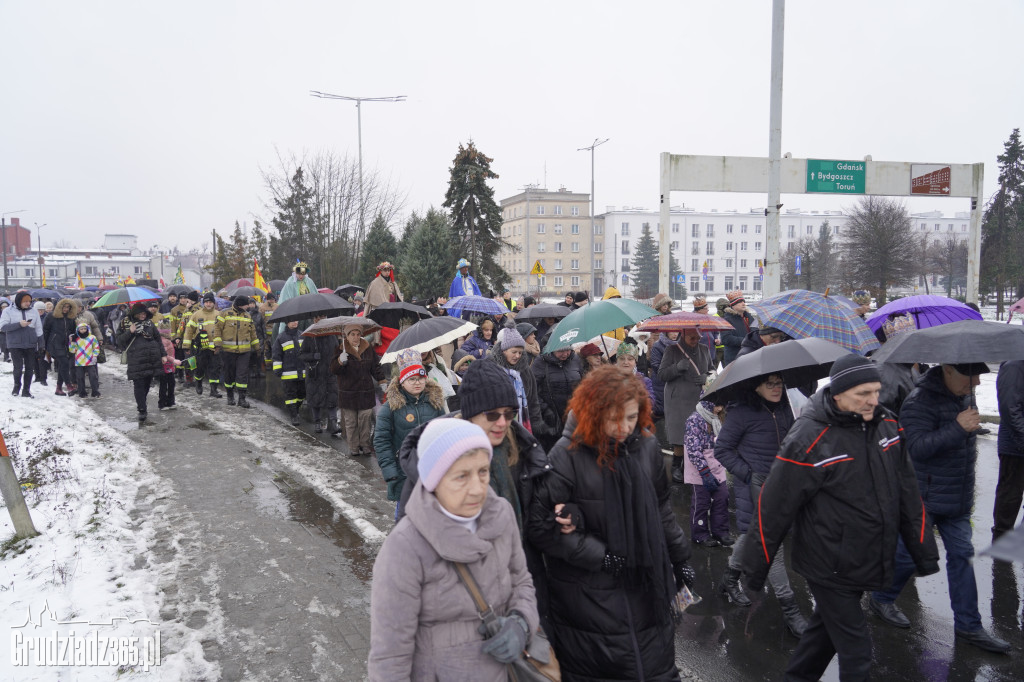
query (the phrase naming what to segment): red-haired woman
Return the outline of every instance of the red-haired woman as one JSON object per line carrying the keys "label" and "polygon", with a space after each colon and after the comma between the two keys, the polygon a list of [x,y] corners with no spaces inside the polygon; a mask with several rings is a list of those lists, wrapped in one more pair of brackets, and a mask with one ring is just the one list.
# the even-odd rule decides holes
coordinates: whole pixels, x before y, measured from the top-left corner
{"label": "red-haired woman", "polygon": [[550,451],[554,471],[540,480],[530,508],[527,536],[547,557],[549,600],[548,620],[564,680],[679,680],[675,665],[671,603],[679,586],[692,583],[693,571],[688,565],[689,545],[673,514],[669,500],[670,485],[658,443],[652,432],[651,404],[643,382],[611,365],[591,370],[577,388],[569,404],[569,415],[562,439]]}

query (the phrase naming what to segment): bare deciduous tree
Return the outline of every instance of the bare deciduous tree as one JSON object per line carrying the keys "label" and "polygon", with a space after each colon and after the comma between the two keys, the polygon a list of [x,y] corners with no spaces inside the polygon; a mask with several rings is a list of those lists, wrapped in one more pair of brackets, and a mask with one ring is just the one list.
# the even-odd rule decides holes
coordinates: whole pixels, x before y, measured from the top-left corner
{"label": "bare deciduous tree", "polygon": [[905,207],[900,201],[883,197],[866,196],[849,211],[850,219],[847,225],[847,237],[843,249],[843,269],[849,278],[872,290],[879,306],[884,305],[889,287],[911,284],[916,274],[914,251],[919,248],[911,231],[911,219]]}

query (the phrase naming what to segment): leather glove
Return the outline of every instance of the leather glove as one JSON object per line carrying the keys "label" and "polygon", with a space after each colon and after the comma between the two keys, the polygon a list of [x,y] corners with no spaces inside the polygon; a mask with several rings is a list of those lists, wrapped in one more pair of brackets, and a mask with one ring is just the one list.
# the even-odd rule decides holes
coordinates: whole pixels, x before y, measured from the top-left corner
{"label": "leather glove", "polygon": [[675,578],[676,590],[682,589],[683,585],[692,588],[695,581],[695,570],[685,561],[673,566],[673,573]]}
{"label": "leather glove", "polygon": [[708,466],[706,466],[701,468],[698,472],[700,475],[704,486],[709,493],[714,493],[718,488],[720,484],[711,472]]}
{"label": "leather glove", "polygon": [[526,621],[517,612],[513,612],[507,617],[499,618],[500,628],[491,638],[485,641],[482,647],[482,652],[491,656],[499,662],[505,664],[512,663],[521,655],[526,645],[528,634],[528,627]]}
{"label": "leather glove", "polygon": [[601,570],[610,574],[614,577],[619,577],[626,565],[626,559],[620,556],[606,553],[603,560]]}

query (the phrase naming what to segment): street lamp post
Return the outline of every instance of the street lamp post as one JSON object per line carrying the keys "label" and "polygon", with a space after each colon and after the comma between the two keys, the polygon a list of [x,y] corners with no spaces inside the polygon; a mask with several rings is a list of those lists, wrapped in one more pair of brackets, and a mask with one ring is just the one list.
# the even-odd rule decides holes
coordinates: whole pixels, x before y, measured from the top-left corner
{"label": "street lamp post", "polygon": [[41,228],[47,226],[47,224],[39,225],[38,223],[34,223],[37,230],[37,261],[40,271],[40,285],[44,280],[44,270],[45,260],[42,254],[41,247]]}
{"label": "street lamp post", "polygon": [[25,212],[24,208],[23,210],[11,211],[0,214],[0,233],[2,233],[3,262],[4,280],[4,286],[6,291],[9,287],[9,284],[7,266],[7,257],[8,249],[6,235],[6,223],[5,221],[6,215],[10,215],[18,213]]}
{"label": "street lamp post", "polygon": [[[594,150],[599,146],[609,141],[609,137],[602,140],[596,138],[590,146],[576,149],[579,151],[590,151],[591,159],[591,231],[590,239],[592,244],[594,237],[594,228],[596,216],[595,211],[595,157]],[[593,272],[593,266],[591,269],[592,275],[591,290],[593,291],[594,287]],[[590,257],[593,262],[593,247],[591,246],[591,252]]]}
{"label": "street lamp post", "polygon": [[365,201],[363,186],[363,169],[361,135],[361,104],[366,101],[373,102],[402,102],[406,100],[406,96],[372,97],[358,97],[339,95],[317,91],[310,91],[310,95],[318,98],[355,101],[357,110],[358,152],[359,176],[360,216],[360,232],[357,244],[357,250],[365,233],[365,217],[364,213]]}

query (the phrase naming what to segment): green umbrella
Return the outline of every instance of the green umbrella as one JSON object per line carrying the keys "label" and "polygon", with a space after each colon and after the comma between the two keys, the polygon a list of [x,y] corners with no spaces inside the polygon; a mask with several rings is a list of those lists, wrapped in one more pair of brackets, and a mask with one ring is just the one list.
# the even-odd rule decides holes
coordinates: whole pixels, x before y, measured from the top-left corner
{"label": "green umbrella", "polygon": [[659,315],[658,311],[641,303],[627,299],[618,298],[589,303],[570,313],[554,327],[544,351],[546,353],[565,348],[569,348],[574,342],[588,339],[622,327],[630,327],[646,319]]}

